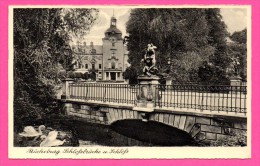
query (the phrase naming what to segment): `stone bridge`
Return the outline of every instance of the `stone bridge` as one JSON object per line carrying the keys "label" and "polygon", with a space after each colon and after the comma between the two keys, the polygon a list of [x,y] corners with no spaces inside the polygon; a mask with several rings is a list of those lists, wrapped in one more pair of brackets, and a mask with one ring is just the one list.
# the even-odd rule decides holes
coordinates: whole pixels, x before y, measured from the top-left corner
{"label": "stone bridge", "polygon": [[140,110],[136,110],[131,106],[127,106],[115,104],[109,104],[89,102],[83,102],[72,100],[68,100],[64,99],[66,100],[62,100],[64,105],[63,109],[65,114],[69,116],[74,118],[83,120],[87,122],[108,125],[110,125],[116,121],[133,119],[137,120],[148,121],[155,121],[181,130],[187,133],[198,142],[203,141],[213,141],[221,139],[225,139],[228,137],[233,136],[238,132],[246,134],[247,126],[247,121],[246,116],[238,116],[226,114],[199,112],[200,111],[194,112],[188,111],[184,109],[182,110],[170,110],[155,108],[153,112],[144,112]]}

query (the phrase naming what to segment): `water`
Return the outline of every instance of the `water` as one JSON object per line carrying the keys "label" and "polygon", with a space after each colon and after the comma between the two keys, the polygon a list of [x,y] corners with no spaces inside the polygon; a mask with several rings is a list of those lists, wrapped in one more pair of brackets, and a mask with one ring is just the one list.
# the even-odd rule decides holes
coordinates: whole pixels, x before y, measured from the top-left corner
{"label": "water", "polygon": [[[198,145],[189,134],[176,128],[165,125],[161,123],[151,121],[145,122],[140,121],[142,120],[126,120],[118,121],[114,123],[109,126],[105,125],[89,123],[83,121],[77,120],[73,120],[69,118],[62,119],[58,119],[53,120],[49,119],[43,123],[46,126],[52,129],[52,130],[56,130],[68,136],[67,141],[61,146],[78,146],[82,147],[95,146],[115,146],[119,147],[124,146],[143,146],[147,147],[156,146],[198,146]],[[40,139],[36,140],[25,138],[21,138],[16,132],[14,140],[15,146],[39,146],[41,141]]]}
{"label": "water", "polygon": [[79,142],[79,146],[83,147],[86,146],[196,146],[195,141],[186,133],[178,129],[156,122],[143,122],[140,120],[126,120],[122,121],[118,121],[110,126],[88,123],[80,121],[73,121],[72,123],[77,134]]}

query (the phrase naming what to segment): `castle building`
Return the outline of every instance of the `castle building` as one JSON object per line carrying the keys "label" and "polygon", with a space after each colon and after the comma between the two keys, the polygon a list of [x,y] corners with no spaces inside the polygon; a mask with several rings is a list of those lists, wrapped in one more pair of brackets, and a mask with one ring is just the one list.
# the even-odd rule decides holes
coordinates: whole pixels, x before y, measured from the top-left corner
{"label": "castle building", "polygon": [[116,26],[117,19],[114,17],[111,18],[110,26],[105,32],[104,37],[102,40],[103,45],[95,45],[91,41],[89,46],[85,41],[83,44],[78,43],[78,44],[73,46],[72,49],[74,53],[75,67],[75,71],[83,73],[89,72],[87,73],[96,72],[96,80],[104,80],[123,81],[123,74],[126,69],[129,65],[128,61],[128,52],[123,42],[122,33]]}

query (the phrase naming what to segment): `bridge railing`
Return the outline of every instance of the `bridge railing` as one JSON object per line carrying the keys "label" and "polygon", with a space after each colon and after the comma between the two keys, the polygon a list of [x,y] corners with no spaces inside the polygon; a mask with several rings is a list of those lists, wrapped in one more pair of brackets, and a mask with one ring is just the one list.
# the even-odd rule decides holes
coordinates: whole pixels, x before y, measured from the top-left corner
{"label": "bridge railing", "polygon": [[[247,86],[235,86],[213,85],[182,84],[178,85],[150,85],[155,86],[156,90],[156,95],[154,103],[156,108],[180,108],[198,110],[205,110],[221,112],[227,112],[242,113],[246,114],[247,110]],[[142,91],[142,85],[114,84],[92,83],[70,83],[68,88],[69,94],[68,99],[88,101],[108,102],[109,103],[126,104],[134,106],[137,101],[137,97],[140,91]]]}
{"label": "bridge railing", "polygon": [[158,85],[159,96],[155,103],[156,107],[163,108],[163,107],[168,108],[183,108],[199,110],[205,110],[223,112],[229,112],[242,113],[246,114],[247,110],[247,86],[235,86],[213,85],[207,85],[189,84],[185,85],[184,83],[179,85]]}
{"label": "bridge railing", "polygon": [[138,89],[138,85],[118,84],[109,84],[103,83],[105,84],[99,83],[73,83],[69,84],[69,98],[72,99],[79,100],[92,101],[96,101],[112,103],[122,103],[134,105],[136,101],[136,91],[140,89]]}

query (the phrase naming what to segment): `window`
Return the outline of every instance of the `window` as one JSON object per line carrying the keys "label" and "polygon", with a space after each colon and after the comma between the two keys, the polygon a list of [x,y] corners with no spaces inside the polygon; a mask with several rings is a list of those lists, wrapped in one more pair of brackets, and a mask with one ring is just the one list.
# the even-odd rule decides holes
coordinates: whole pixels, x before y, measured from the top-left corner
{"label": "window", "polygon": [[95,64],[93,63],[92,65],[92,69],[95,70]]}
{"label": "window", "polygon": [[85,64],[85,68],[88,69],[88,64]]}
{"label": "window", "polygon": [[115,59],[115,52],[113,50],[112,55],[112,59],[114,57]]}
{"label": "window", "polygon": [[91,52],[91,54],[96,54],[96,49],[92,49]]}
{"label": "window", "polygon": [[103,73],[99,72],[99,76],[100,75]]}
{"label": "window", "polygon": [[103,68],[102,67],[101,63],[100,65],[99,63],[99,69]]}
{"label": "window", "polygon": [[111,68],[114,69],[115,69],[115,62],[112,62],[111,64]]}

